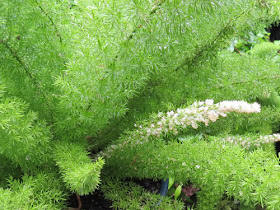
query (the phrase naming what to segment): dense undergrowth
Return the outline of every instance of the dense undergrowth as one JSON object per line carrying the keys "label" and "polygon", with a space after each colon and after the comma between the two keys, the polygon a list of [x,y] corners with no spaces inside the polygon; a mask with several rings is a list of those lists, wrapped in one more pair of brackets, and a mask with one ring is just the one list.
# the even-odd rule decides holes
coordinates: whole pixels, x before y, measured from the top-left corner
{"label": "dense undergrowth", "polygon": [[180,195],[174,203],[173,197],[161,198],[145,191],[135,184],[122,182],[127,178],[151,178],[157,180],[169,178],[181,186],[191,182],[197,190],[197,209],[216,209],[226,199],[237,201],[243,209],[251,209],[258,205],[271,209],[280,209],[279,188],[279,164],[272,143],[278,141],[279,135],[270,135],[279,131],[280,112],[279,43],[269,43],[260,32],[279,19],[280,6],[277,1],[230,0],[214,1],[195,0],[191,1],[161,0],[153,2],[149,0],[121,0],[117,1],[81,0],[77,1],[59,0],[44,1],[34,0],[10,0],[0,3],[0,76],[1,80],[0,119],[0,157],[1,161],[0,196],[0,209],[65,209],[65,200],[70,192],[85,195],[91,193],[100,185],[105,197],[111,199],[115,208],[126,209],[180,209],[184,208]]}

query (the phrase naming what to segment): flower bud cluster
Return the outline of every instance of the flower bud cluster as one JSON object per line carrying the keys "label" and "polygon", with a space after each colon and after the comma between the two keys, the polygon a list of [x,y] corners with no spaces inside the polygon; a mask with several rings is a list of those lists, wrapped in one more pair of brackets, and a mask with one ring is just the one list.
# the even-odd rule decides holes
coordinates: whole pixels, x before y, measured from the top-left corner
{"label": "flower bud cluster", "polygon": [[[190,126],[195,129],[199,127],[198,123],[204,123],[207,127],[210,122],[214,122],[220,117],[218,116],[227,117],[227,112],[248,113],[257,113],[261,111],[260,105],[256,103],[250,104],[246,102],[242,101],[223,101],[214,105],[214,100],[208,99],[204,102],[196,102],[190,106],[186,108],[179,108],[175,111],[172,110],[166,113],[159,112],[158,115],[145,124],[139,125],[135,124],[136,130],[128,133],[129,136],[124,143],[118,145],[114,145],[107,148],[107,152],[110,153],[116,148],[122,147],[128,143],[133,141],[133,145],[138,144],[142,144],[149,141],[150,137],[160,137],[168,133],[176,135],[178,134],[178,129],[183,129]],[[106,155],[103,152],[102,155]]]}
{"label": "flower bud cluster", "polygon": [[228,137],[224,139],[227,142],[231,143],[235,145],[240,145],[244,148],[249,149],[253,147],[257,147],[262,145],[265,144],[272,143],[280,141],[280,134],[274,134],[270,135],[260,136],[260,137],[255,139],[253,138],[248,137],[244,138],[240,137]]}
{"label": "flower bud cluster", "polygon": [[255,102],[256,103],[250,104],[249,103],[242,101],[223,101],[217,104],[219,107],[219,111],[224,112],[229,112],[246,113],[259,113],[261,110],[261,108],[259,104]]}
{"label": "flower bud cluster", "polygon": [[180,108],[175,111],[170,111],[165,114],[161,113],[158,114],[158,119],[157,123],[152,123],[148,126],[144,128],[140,125],[137,129],[142,130],[142,134],[149,136],[151,135],[159,137],[163,133],[167,133],[171,131],[176,135],[178,132],[177,128],[185,128],[189,126],[197,130],[199,122],[204,123],[207,127],[210,122],[214,122],[220,117],[218,116],[226,117],[228,112],[247,113],[257,113],[261,111],[260,105],[257,103],[250,104],[246,102],[242,101],[224,101],[214,105],[214,101],[209,99],[204,102],[196,102],[192,105],[190,107],[182,109]]}

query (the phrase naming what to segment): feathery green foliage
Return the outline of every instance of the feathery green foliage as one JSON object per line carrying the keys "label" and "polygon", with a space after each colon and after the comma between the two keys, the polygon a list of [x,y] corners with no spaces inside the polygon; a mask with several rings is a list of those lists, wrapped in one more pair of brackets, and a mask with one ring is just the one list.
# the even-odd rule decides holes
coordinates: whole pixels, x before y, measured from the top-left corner
{"label": "feathery green foliage", "polygon": [[82,145],[65,142],[67,143],[57,145],[55,149],[54,155],[57,162],[56,162],[62,172],[62,176],[65,183],[69,187],[71,191],[76,192],[81,195],[83,195],[91,193],[93,189],[96,189],[99,183],[100,170],[103,166],[104,162],[101,157],[93,164],[90,158],[85,153],[85,149]]}
{"label": "feathery green foliage", "polygon": [[0,188],[0,195],[1,209],[24,209],[22,210],[56,209],[58,210],[63,208],[64,204],[64,193],[63,187],[60,180],[51,174],[39,173],[35,176],[23,176],[22,181],[14,180],[9,180],[9,188],[6,189]]}
{"label": "feathery green foliage", "polygon": [[125,183],[118,180],[104,180],[106,184],[101,189],[105,194],[107,199],[113,200],[113,208],[120,209],[149,209],[153,208],[154,209],[181,209],[184,207],[182,203],[177,201],[173,201],[167,197],[163,197],[159,195],[148,192],[138,185],[132,182],[128,183]]}
{"label": "feathery green foliage", "polygon": [[[195,0],[189,1],[163,0],[156,1],[144,0],[81,0],[77,1],[61,0],[9,0],[0,4],[0,77],[1,81],[0,116],[0,159],[1,163],[0,200],[6,209],[61,209],[66,193],[73,192],[83,195],[93,192],[103,180],[114,175],[115,182],[104,182],[105,196],[115,201],[114,205],[127,208],[139,206],[143,197],[156,200],[158,196],[148,194],[133,184],[124,187],[115,179],[128,177],[161,179],[171,176],[184,183],[191,181],[200,188],[198,205],[200,209],[216,207],[225,194],[238,200],[246,206],[263,205],[271,209],[279,208],[276,186],[278,169],[271,145],[267,145],[247,151],[239,146],[224,142],[225,137],[237,135],[242,137],[270,134],[279,130],[280,92],[278,43],[254,42],[253,48],[238,54],[226,50],[234,40],[242,39],[249,34],[255,34],[279,19],[280,6],[277,1],[230,0],[214,1]],[[213,98],[217,102],[228,100],[243,100],[251,103],[258,102],[262,105],[262,112],[257,114],[233,114],[228,118],[221,119],[207,127],[201,126],[197,129],[180,129],[176,132],[158,137],[154,136],[151,141],[141,144],[141,139],[134,139],[122,150],[113,151],[116,144],[123,144],[136,130],[132,127],[135,122],[145,125],[151,124],[155,114],[190,105],[195,101],[202,101]],[[129,204],[124,196],[117,201],[108,186],[119,189],[121,193],[136,191],[135,203]],[[107,151],[112,150],[110,155],[98,158],[90,158],[101,149]],[[174,206],[168,198],[161,204]],[[155,202],[148,202],[146,209]]]}

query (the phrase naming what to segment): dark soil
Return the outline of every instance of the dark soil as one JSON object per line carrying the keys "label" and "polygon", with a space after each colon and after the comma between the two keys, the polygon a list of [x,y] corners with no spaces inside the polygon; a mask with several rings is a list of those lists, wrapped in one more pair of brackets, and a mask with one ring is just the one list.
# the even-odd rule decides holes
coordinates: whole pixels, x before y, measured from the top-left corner
{"label": "dark soil", "polygon": [[[94,190],[96,191],[92,194],[85,196],[80,196],[83,210],[98,210],[103,209],[101,210],[114,209],[110,206],[112,206],[112,202],[110,200],[106,200],[104,197],[103,193],[99,190]],[[76,194],[72,194],[68,199],[68,207],[75,208],[76,208],[79,206]]]}
{"label": "dark soil", "polygon": [[[103,209],[101,210],[114,209],[110,206],[112,206],[112,202],[109,200],[104,199],[104,195],[100,190],[96,190],[94,193],[86,196],[80,196],[81,201],[83,210],[96,210]],[[132,181],[140,185],[146,189],[148,191],[152,193],[159,193],[161,185],[161,182],[155,182],[152,180],[148,179],[145,179],[141,180],[126,180],[128,181]],[[79,206],[76,194],[72,194],[68,199],[67,203],[69,208],[76,208]]]}
{"label": "dark soil", "polygon": [[266,29],[270,34],[270,38],[269,36],[271,42],[274,42],[276,40],[280,40],[280,23],[272,23],[274,24],[270,24],[272,25]]}
{"label": "dark soil", "polygon": [[[101,210],[113,209],[112,206],[112,201],[104,199],[104,195],[100,190],[96,190],[94,193],[86,196],[80,196],[81,201],[82,205],[82,210],[98,210],[103,209]],[[161,186],[162,181],[154,181],[151,179],[144,179],[140,180],[134,179],[128,179],[125,181],[134,182],[140,185],[149,192],[159,194]],[[67,203],[69,208],[77,208],[79,205],[76,195],[77,194],[72,194],[68,199]],[[195,194],[190,197],[190,198],[193,202],[192,203],[185,201],[185,206],[192,206],[192,204],[196,202],[196,196]]]}
{"label": "dark soil", "polygon": [[159,194],[161,186],[161,181],[157,181],[157,182],[150,179],[144,179],[140,180],[134,179],[130,179],[126,181],[132,181],[138,184],[148,191],[152,193]]}

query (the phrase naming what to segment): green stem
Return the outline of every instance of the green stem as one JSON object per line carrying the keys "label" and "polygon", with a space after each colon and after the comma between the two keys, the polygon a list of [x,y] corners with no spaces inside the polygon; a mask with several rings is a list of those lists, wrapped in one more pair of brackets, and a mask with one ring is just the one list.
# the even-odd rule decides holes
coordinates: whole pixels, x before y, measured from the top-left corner
{"label": "green stem", "polygon": [[48,107],[50,111],[51,119],[52,119],[51,121],[53,122],[53,118],[54,118],[52,113],[52,109],[50,104],[48,98],[41,88],[43,86],[38,82],[40,81],[37,81],[36,77],[30,70],[27,66],[18,55],[16,51],[15,51],[10,47],[6,41],[2,40],[0,40],[0,43],[4,44],[4,45],[9,51],[12,55],[14,59],[15,58],[22,67],[35,86],[38,90],[39,92],[45,100],[46,104]]}
{"label": "green stem", "polygon": [[58,30],[56,25],[53,20],[48,14],[42,7],[38,2],[39,1],[35,0],[35,2],[40,9],[42,13],[46,14],[45,15],[49,20],[53,26],[56,32],[57,37],[58,37],[61,44],[62,44],[62,39],[61,35]]}

